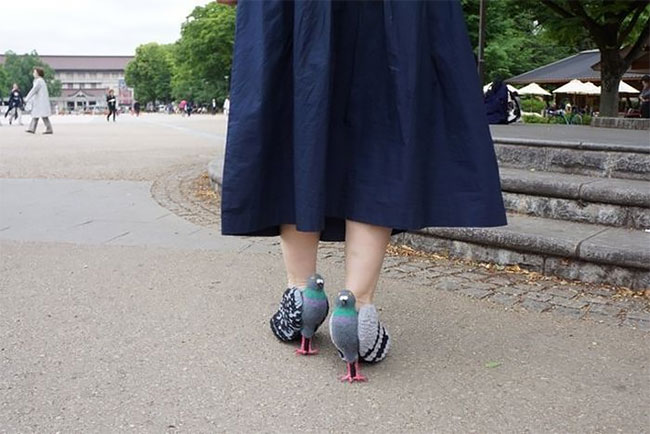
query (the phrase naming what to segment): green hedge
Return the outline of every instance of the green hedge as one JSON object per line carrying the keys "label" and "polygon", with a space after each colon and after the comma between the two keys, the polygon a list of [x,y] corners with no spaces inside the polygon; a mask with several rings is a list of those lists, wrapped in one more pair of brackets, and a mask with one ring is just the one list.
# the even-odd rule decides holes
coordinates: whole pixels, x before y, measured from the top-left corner
{"label": "green hedge", "polygon": [[[523,115],[523,122],[533,124],[566,124],[565,120],[561,117],[543,117],[532,115]],[[582,125],[591,125],[592,116],[588,115],[582,115]]]}
{"label": "green hedge", "polygon": [[521,101],[522,110],[525,112],[534,112],[541,113],[545,107],[545,103],[535,98],[522,98]]}
{"label": "green hedge", "polygon": [[523,115],[523,122],[526,123],[540,123],[544,124],[549,123],[549,118],[541,117],[542,116],[528,115]]}

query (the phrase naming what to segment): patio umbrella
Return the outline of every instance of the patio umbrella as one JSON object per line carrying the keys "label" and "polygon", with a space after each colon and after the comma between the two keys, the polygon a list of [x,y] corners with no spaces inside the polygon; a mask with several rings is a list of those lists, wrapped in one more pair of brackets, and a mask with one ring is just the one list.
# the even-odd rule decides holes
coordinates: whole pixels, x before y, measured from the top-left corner
{"label": "patio umbrella", "polygon": [[553,91],[553,93],[558,94],[588,94],[588,87],[585,87],[585,83],[584,83],[579,80],[575,79]]}
{"label": "patio umbrella", "polygon": [[[637,90],[633,87],[621,80],[619,84],[619,94],[637,94],[641,92]],[[600,86],[597,87],[598,91],[598,95],[602,91]]]}
{"label": "patio umbrella", "polygon": [[623,81],[620,81],[619,86],[619,93],[622,93],[637,94],[641,92]]}
{"label": "patio umbrella", "polygon": [[536,83],[530,83],[524,87],[520,89],[519,89],[518,93],[521,95],[532,95],[549,96],[552,94],[551,93],[545,90],[540,86]]}
{"label": "patio umbrella", "polygon": [[583,84],[587,92],[584,92],[588,95],[600,95],[600,87],[597,86],[591,82],[587,82]]}

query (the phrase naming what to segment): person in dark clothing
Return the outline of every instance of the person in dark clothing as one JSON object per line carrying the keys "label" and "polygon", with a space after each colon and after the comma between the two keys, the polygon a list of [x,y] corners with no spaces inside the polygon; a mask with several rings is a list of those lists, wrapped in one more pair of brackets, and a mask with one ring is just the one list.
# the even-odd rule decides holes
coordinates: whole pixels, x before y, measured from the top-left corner
{"label": "person in dark clothing", "polygon": [[133,107],[134,112],[137,117],[139,117],[140,116],[141,106],[139,102],[137,101],[135,101]]}
{"label": "person in dark clothing", "polygon": [[113,120],[115,123],[116,117],[117,99],[115,95],[114,94],[114,90],[110,89],[106,97],[107,104],[109,111],[109,112],[107,116],[107,121],[110,121],[111,114],[113,116]]}
{"label": "person in dark clothing", "polygon": [[[317,273],[319,241],[345,242],[345,264],[340,267],[342,287],[350,291],[337,300],[351,303],[345,315],[355,324],[346,330],[352,343],[345,358],[373,363],[383,360],[390,346],[389,334],[379,320],[373,301],[390,236],[427,227],[490,227],[507,225],[495,152],[486,116],[483,97],[461,1],[346,1],[325,2],[241,1],[238,8],[230,91],[231,105],[221,187],[221,233],[230,236],[278,236],[288,280],[276,283],[283,291],[278,309],[266,324],[280,341],[299,340],[317,299],[309,293],[324,281]],[[506,117],[508,97],[504,92],[502,113]],[[363,381],[363,376],[346,376],[351,381]]]}
{"label": "person in dark clothing", "polygon": [[646,119],[650,118],[650,75],[644,75],[642,78],[643,89],[641,91],[639,96],[641,103],[641,117]]}
{"label": "person in dark clothing", "polygon": [[485,95],[485,106],[489,124],[507,124],[508,104],[508,90],[506,85],[502,80],[497,78],[493,82],[489,89]]}
{"label": "person in dark clothing", "polygon": [[185,106],[185,110],[188,117],[190,117],[192,113],[193,107],[193,103],[189,101],[188,101],[186,105]]}
{"label": "person in dark clothing", "polygon": [[[8,108],[6,112],[4,117],[6,118],[13,110],[14,112],[9,119],[9,122],[11,125],[14,119],[19,119],[20,111],[23,107],[24,103],[23,97],[18,84],[14,83],[12,90],[10,93],[8,103]],[[22,122],[18,121],[22,126]]]}

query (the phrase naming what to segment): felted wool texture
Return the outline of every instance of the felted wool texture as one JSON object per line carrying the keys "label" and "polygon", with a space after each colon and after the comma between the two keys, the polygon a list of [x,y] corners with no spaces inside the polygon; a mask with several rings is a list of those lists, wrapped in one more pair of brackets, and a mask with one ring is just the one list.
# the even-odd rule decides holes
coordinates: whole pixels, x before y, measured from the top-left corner
{"label": "felted wool texture", "polygon": [[282,341],[292,341],[300,338],[300,331],[302,327],[302,316],[303,302],[301,290],[295,287],[291,287],[285,291],[280,302],[278,310],[270,319],[270,327],[275,336]]}
{"label": "felted wool texture", "polygon": [[370,363],[375,363],[383,360],[386,356],[390,348],[390,337],[385,327],[380,323],[378,313],[376,307],[371,304],[366,304],[360,308],[358,316],[359,354],[361,360]]}

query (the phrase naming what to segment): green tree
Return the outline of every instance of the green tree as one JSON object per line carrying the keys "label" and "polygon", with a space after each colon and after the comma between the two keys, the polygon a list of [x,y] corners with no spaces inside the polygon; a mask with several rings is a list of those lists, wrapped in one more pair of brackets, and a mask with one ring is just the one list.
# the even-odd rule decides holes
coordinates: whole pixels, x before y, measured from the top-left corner
{"label": "green tree", "polygon": [[5,69],[4,66],[0,65],[0,100],[6,96],[7,94],[8,96],[10,86],[11,86],[8,74]]}
{"label": "green tree", "polygon": [[[8,79],[10,87],[14,83],[18,84],[23,92],[26,93],[31,89],[33,81],[33,68],[40,67],[44,69],[45,74],[44,78],[47,84],[49,93],[52,98],[61,95],[61,85],[60,81],[55,79],[55,74],[52,68],[41,60],[36,51],[32,51],[30,54],[19,55],[11,51],[5,52],[5,61],[3,68]],[[7,91],[3,88],[2,92]]]}
{"label": "green tree", "polygon": [[199,103],[206,103],[215,98],[220,103],[226,98],[228,91],[228,86],[232,57],[236,10],[231,7],[218,4],[213,2],[203,7],[196,7],[188,17],[181,29],[181,38],[174,46],[174,75],[172,80],[173,96],[177,99],[191,99]]}
{"label": "green tree", "polygon": [[[630,66],[631,62],[640,54],[650,35],[650,5],[647,0],[541,0],[530,5],[532,9],[537,8],[541,24],[552,31],[556,38],[566,41],[573,41],[584,36],[577,29],[585,29],[590,38],[600,51],[601,57],[601,81],[600,116],[618,116],[618,104],[619,100],[618,89],[621,78]],[[549,15],[539,11],[539,5],[554,13]],[[625,52],[621,49],[626,46],[630,48]]]}
{"label": "green tree", "polygon": [[[497,75],[503,78],[517,75],[560,59],[581,50],[594,47],[589,46],[590,40],[578,38],[574,41],[559,41],[550,37],[549,33],[539,23],[539,14],[544,13],[548,16],[554,16],[544,8],[531,8],[532,4],[539,0],[487,0],[486,18],[485,77],[486,82],[492,81]],[[470,40],[477,53],[479,26],[479,0],[462,0]],[[584,36],[587,32],[579,28]]]}
{"label": "green tree", "polygon": [[125,78],[127,85],[134,88],[135,92],[135,98],[142,102],[146,103],[167,102],[171,100],[171,85],[172,69],[171,46],[154,43],[142,45],[137,48],[135,58],[127,65],[125,73]]}

